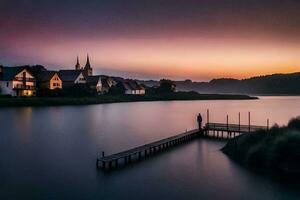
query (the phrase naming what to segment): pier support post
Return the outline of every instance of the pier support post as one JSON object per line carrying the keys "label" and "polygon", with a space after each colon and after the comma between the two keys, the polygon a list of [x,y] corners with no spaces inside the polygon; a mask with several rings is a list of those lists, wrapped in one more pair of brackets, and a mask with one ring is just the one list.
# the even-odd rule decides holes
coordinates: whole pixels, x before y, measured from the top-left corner
{"label": "pier support post", "polygon": [[248,112],[248,123],[249,127],[248,128],[248,132],[250,133],[251,119],[251,114],[252,113]]}
{"label": "pier support post", "polygon": [[228,133],[229,127],[229,117],[227,113],[226,119],[227,131]]}
{"label": "pier support post", "polygon": [[238,118],[238,130],[240,133],[240,122],[241,118],[240,113],[239,111]]}
{"label": "pier support post", "polygon": [[209,109],[207,109],[207,124],[209,124]]}

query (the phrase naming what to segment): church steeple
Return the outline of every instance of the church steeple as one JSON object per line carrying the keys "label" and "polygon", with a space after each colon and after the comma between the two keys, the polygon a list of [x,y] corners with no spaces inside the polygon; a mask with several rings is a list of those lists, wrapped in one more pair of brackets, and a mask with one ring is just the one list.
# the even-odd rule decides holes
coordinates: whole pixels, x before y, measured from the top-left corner
{"label": "church steeple", "polygon": [[77,62],[75,66],[75,68],[76,70],[80,70],[81,68],[79,61],[79,57],[77,55]]}
{"label": "church steeple", "polygon": [[87,55],[87,59],[86,66],[85,64],[84,70],[88,76],[92,76],[93,74],[93,70],[90,64],[90,61],[88,53]]}
{"label": "church steeple", "polygon": [[85,67],[87,69],[91,68],[89,57],[88,53],[87,56],[87,61]]}

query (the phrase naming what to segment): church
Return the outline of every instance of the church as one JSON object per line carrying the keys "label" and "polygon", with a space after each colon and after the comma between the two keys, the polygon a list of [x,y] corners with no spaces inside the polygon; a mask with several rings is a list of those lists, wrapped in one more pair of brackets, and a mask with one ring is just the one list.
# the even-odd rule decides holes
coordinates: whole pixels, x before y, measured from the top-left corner
{"label": "church", "polygon": [[78,55],[77,58],[77,62],[75,66],[75,70],[82,70],[84,75],[87,76],[93,76],[93,70],[90,63],[89,55],[87,55],[87,60],[85,66],[86,67],[81,67],[81,64],[80,66]]}

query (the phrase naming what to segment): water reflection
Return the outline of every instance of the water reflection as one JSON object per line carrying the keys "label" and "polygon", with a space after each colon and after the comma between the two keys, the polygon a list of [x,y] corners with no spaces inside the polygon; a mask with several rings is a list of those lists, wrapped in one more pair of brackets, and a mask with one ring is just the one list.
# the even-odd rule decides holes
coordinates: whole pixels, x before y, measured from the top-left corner
{"label": "water reflection", "polygon": [[13,125],[12,127],[17,134],[18,132],[18,138],[20,143],[23,144],[29,143],[31,141],[32,127],[32,108],[30,107],[25,107],[27,108],[22,108],[15,110],[14,116],[13,119]]}
{"label": "water reflection", "polygon": [[227,113],[231,122],[236,123],[238,119],[238,112],[242,114],[242,123],[247,123],[247,112],[251,111],[253,124],[265,125],[267,117],[273,123],[286,124],[290,118],[300,114],[300,97],[263,97],[259,100],[251,101],[184,101],[162,102],[148,102],[79,106],[36,108],[12,108],[0,109],[0,121],[1,125],[0,144],[2,149],[0,153],[0,174],[1,180],[0,199],[147,199],[283,199],[298,199],[300,193],[295,189],[290,189],[283,184],[253,173],[234,163],[219,151],[225,143],[208,140],[199,140],[176,148],[145,161],[111,174],[104,174],[95,169],[95,158],[97,153],[103,150],[107,153],[113,153],[118,151],[173,135],[197,126],[195,119],[199,111],[205,116],[206,109],[210,109],[210,121],[225,122]]}

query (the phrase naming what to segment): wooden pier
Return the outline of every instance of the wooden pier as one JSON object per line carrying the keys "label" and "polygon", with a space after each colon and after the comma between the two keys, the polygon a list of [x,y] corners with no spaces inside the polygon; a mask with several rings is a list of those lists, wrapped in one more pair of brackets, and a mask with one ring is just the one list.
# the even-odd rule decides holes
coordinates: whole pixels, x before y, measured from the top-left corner
{"label": "wooden pier", "polygon": [[145,158],[166,150],[170,148],[186,142],[190,141],[195,138],[200,138],[208,137],[206,138],[225,139],[230,139],[245,133],[252,133],[258,130],[269,130],[269,118],[267,121],[267,126],[263,126],[251,125],[250,116],[250,111],[248,114],[248,125],[240,125],[240,112],[238,118],[238,124],[228,124],[229,118],[227,114],[227,118],[226,123],[209,123],[209,110],[207,110],[207,122],[203,128],[202,123],[202,117],[199,125],[199,129],[196,129],[167,138],[140,146],[108,156],[104,156],[104,152],[102,152],[102,157],[97,159],[96,163],[97,167],[105,170],[115,169],[122,165],[122,166],[126,165],[135,161],[139,161]]}
{"label": "wooden pier", "polygon": [[242,134],[247,133],[252,133],[259,130],[267,130],[268,126],[247,125],[234,124],[212,123],[208,123],[204,126],[203,131],[203,135],[207,137],[213,138],[224,139],[228,139],[233,138]]}
{"label": "wooden pier", "polygon": [[206,115],[206,120],[207,122],[203,128],[203,136],[211,138],[224,139],[230,139],[245,133],[252,133],[259,130],[268,130],[269,128],[269,119],[266,120],[266,126],[263,126],[251,125],[251,114],[252,113],[248,112],[248,124],[246,125],[241,125],[241,114],[239,111],[238,116],[238,124],[230,124],[229,121],[229,115],[226,116],[226,123],[210,123],[209,118],[210,120],[210,114],[208,109]]}
{"label": "wooden pier", "polygon": [[121,165],[126,165],[134,161],[138,161],[149,156],[153,155],[157,153],[178,145],[184,143],[193,139],[199,136],[200,134],[199,130],[195,128],[195,130],[188,131],[184,133],[157,141],[137,147],[118,153],[112,155],[106,156],[103,155],[101,158],[97,158],[97,162],[96,164],[98,168],[106,169],[108,170],[112,169],[117,168]]}

